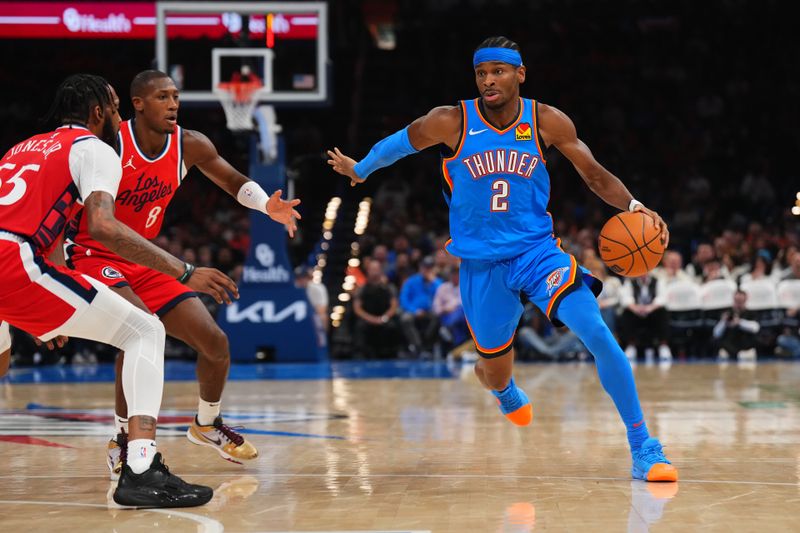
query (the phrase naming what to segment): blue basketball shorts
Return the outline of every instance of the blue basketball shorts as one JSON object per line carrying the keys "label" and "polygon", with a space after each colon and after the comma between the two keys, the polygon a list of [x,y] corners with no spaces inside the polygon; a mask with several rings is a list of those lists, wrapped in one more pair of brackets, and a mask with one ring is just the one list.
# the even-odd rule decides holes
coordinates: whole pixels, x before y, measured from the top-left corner
{"label": "blue basketball shorts", "polygon": [[561,249],[554,239],[511,259],[494,261],[462,259],[460,270],[460,291],[468,325],[481,356],[489,358],[505,355],[512,347],[514,337],[523,309],[521,302],[521,293],[525,293],[530,300],[541,309],[556,326],[562,326],[556,316],[559,304],[567,295],[586,283],[596,296],[602,288],[602,282],[578,265],[575,258]]}

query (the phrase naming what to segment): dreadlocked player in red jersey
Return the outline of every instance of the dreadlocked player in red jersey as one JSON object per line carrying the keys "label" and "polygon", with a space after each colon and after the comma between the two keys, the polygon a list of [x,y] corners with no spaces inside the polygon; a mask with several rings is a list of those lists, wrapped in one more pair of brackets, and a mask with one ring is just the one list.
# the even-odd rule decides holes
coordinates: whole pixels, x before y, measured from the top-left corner
{"label": "dreadlocked player in red jersey", "polygon": [[198,269],[194,276],[186,265],[137,234],[114,217],[114,201],[120,180],[120,159],[113,151],[119,127],[118,100],[109,83],[99,76],[81,74],[70,76],[60,85],[48,116],[62,125],[54,131],[34,136],[13,146],[0,160],[0,335],[0,354],[10,346],[7,323],[47,341],[60,336],[75,336],[112,344],[128,353],[120,382],[130,400],[130,451],[114,493],[114,500],[121,505],[152,507],[181,507],[201,505],[211,500],[213,492],[209,487],[188,484],[168,471],[156,449],[155,434],[163,387],[164,326],[149,313],[141,311],[94,279],[50,262],[47,257],[57,246],[69,217],[84,208],[87,231],[92,238],[126,259],[147,265],[167,276],[180,277],[198,290],[229,300],[226,290],[237,296],[237,287],[228,277],[213,268]]}
{"label": "dreadlocked player in red jersey", "polygon": [[[208,138],[200,132],[184,129],[177,125],[180,94],[172,79],[161,71],[149,70],[140,73],[133,79],[130,90],[136,118],[120,124],[120,153],[122,164],[122,178],[116,200],[116,216],[145,238],[152,239],[158,236],[166,209],[189,169],[196,166],[215,183],[237,199],[244,206],[261,211],[287,227],[292,237],[300,216],[294,208],[300,200],[283,201],[280,190],[269,196],[260,186],[243,175],[222,158]],[[201,301],[178,280],[122,259],[91,238],[84,220],[78,219],[67,246],[68,261],[72,267],[103,282],[132,303],[159,316],[168,334],[183,341],[198,352],[197,372],[200,395],[197,414],[186,435],[191,442],[213,448],[224,458],[237,463],[257,457],[257,449],[241,435],[223,423],[220,413],[220,402],[230,366],[230,356],[227,338]],[[120,355],[117,364],[116,437],[109,442],[108,462],[112,479],[119,473],[121,448],[125,445],[126,403],[119,379],[122,359]]]}

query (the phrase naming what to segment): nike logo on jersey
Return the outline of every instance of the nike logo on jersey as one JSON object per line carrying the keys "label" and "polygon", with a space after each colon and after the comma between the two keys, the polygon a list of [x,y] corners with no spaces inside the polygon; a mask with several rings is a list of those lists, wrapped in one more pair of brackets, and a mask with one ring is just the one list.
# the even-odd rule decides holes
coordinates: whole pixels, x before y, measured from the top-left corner
{"label": "nike logo on jersey", "polygon": [[130,167],[131,168],[134,170],[136,170],[136,168],[133,164],[132,162],[133,156],[131,156],[128,161],[123,167],[123,169]]}
{"label": "nike logo on jersey", "polygon": [[471,128],[470,129],[468,133],[470,136],[477,135],[484,132],[488,130],[488,128],[483,129],[479,130],[475,130]]}

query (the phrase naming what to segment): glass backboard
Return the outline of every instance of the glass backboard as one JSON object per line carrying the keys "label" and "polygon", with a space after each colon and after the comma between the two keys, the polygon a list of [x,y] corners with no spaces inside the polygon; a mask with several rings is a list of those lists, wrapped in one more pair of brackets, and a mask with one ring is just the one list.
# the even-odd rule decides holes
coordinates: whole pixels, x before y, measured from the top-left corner
{"label": "glass backboard", "polygon": [[327,3],[320,2],[158,2],[156,8],[156,42],[157,68],[171,75],[181,91],[181,99],[185,102],[202,102],[219,101],[218,92],[221,84],[245,78],[258,79],[263,85],[256,95],[257,102],[267,103],[290,102],[322,102],[328,98],[328,38]]}

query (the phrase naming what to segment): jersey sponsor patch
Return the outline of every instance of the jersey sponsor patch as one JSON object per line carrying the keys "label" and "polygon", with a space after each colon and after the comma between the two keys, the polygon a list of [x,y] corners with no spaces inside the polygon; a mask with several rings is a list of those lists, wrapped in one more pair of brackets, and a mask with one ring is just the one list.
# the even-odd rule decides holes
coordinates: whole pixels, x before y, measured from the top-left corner
{"label": "jersey sponsor patch", "polygon": [[563,283],[565,273],[569,271],[569,267],[560,267],[555,270],[549,274],[546,280],[547,292],[548,297],[552,295],[553,291]]}
{"label": "jersey sponsor patch", "polygon": [[106,265],[101,271],[102,276],[108,279],[122,279],[123,275],[118,271],[112,267]]}
{"label": "jersey sponsor patch", "polygon": [[518,141],[528,141],[532,140],[532,130],[530,124],[525,122],[518,125],[515,130],[515,139]]}

